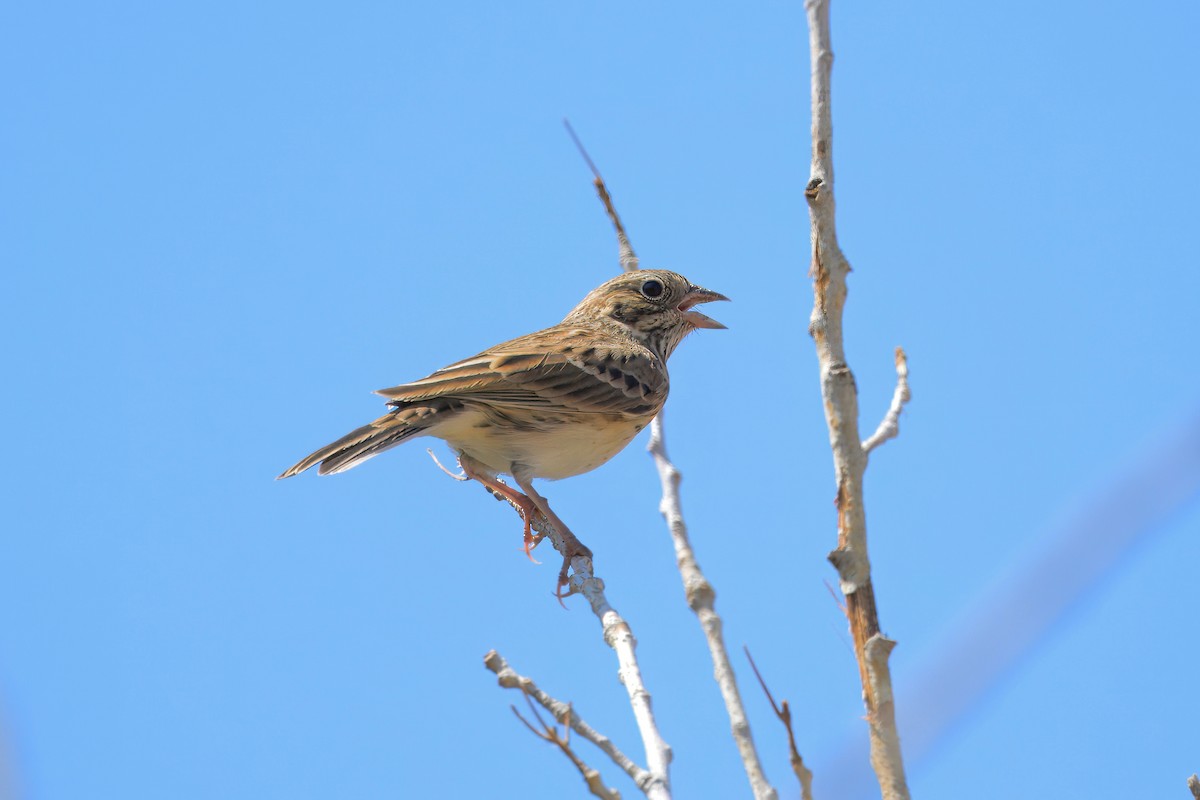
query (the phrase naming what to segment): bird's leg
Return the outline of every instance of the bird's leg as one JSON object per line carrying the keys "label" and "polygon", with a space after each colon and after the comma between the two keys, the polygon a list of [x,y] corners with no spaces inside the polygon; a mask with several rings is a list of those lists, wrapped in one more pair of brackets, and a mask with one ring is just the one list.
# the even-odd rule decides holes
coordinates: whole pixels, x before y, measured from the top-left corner
{"label": "bird's leg", "polygon": [[522,517],[524,525],[524,552],[531,561],[538,563],[532,556],[531,549],[539,542],[533,535],[531,526],[533,515],[540,509],[532,499],[510,487],[487,473],[478,462],[464,454],[460,454],[459,463],[466,476],[483,484],[488,491],[499,498],[508,500],[517,508]]}
{"label": "bird's leg", "polygon": [[514,470],[513,477],[528,497],[561,535],[564,543],[563,564],[559,574],[555,595],[562,601],[562,588],[568,584],[568,572],[573,558],[579,556],[592,558],[592,551],[584,545],[550,507],[548,501],[534,489],[530,480],[522,476],[519,470]]}

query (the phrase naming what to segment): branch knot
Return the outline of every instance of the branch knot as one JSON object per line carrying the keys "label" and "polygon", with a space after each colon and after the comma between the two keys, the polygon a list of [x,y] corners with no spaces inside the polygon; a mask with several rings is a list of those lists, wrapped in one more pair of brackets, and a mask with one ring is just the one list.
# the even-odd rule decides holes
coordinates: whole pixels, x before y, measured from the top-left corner
{"label": "branch knot", "polygon": [[712,585],[705,578],[688,580],[685,589],[686,600],[689,607],[694,613],[704,609],[712,609],[715,603],[716,592]]}

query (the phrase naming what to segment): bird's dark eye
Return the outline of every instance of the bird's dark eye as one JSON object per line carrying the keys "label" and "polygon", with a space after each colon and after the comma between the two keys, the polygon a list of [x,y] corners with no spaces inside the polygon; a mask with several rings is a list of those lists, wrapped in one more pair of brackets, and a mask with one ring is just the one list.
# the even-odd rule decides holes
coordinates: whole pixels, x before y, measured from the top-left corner
{"label": "bird's dark eye", "polygon": [[646,297],[650,299],[656,299],[662,296],[664,288],[661,282],[657,280],[652,279],[644,282],[641,287],[641,293]]}

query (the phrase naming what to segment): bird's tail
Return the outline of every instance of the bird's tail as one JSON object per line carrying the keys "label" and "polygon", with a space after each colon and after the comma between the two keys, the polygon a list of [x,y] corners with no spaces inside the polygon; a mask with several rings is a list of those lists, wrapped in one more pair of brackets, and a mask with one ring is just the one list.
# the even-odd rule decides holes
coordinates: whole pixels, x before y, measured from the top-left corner
{"label": "bird's tail", "polygon": [[306,457],[279,475],[278,479],[287,478],[298,474],[319,463],[319,475],[335,474],[349,469],[425,431],[428,425],[422,425],[397,409],[325,446]]}

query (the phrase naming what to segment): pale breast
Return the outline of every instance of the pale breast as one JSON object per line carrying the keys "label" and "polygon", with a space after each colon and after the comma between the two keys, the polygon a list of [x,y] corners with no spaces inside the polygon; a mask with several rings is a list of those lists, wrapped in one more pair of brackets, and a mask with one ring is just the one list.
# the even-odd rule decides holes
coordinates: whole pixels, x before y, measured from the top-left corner
{"label": "pale breast", "polygon": [[568,418],[546,415],[522,421],[521,425],[497,424],[492,414],[468,407],[430,429],[429,434],[443,439],[453,448],[463,452],[498,473],[511,473],[514,464],[525,465],[532,477],[555,480],[580,474],[599,467],[618,453],[648,424],[650,417],[638,418],[594,414],[572,415]]}

